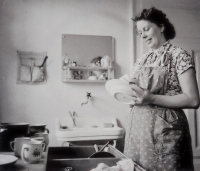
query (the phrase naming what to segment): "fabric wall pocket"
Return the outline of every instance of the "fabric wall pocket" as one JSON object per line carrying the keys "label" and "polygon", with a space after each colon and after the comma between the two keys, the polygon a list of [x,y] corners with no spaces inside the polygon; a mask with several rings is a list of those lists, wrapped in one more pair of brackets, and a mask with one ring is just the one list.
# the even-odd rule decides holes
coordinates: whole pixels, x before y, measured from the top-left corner
{"label": "fabric wall pocket", "polygon": [[48,57],[47,56],[46,52],[37,53],[35,52],[28,52],[18,51],[18,73],[17,83],[20,84],[45,84],[47,80],[46,77],[46,61]]}
{"label": "fabric wall pocket", "polygon": [[44,68],[46,61],[48,57],[46,56],[42,64],[43,65],[37,66],[33,66],[32,75],[32,82],[36,82],[34,83],[39,82],[44,82],[45,78],[45,72]]}
{"label": "fabric wall pocket", "polygon": [[43,70],[39,67],[33,67],[32,78],[32,82],[43,82],[44,80],[44,74]]}
{"label": "fabric wall pocket", "polygon": [[21,66],[20,71],[20,80],[24,82],[30,82],[31,80],[31,67],[25,66]]}

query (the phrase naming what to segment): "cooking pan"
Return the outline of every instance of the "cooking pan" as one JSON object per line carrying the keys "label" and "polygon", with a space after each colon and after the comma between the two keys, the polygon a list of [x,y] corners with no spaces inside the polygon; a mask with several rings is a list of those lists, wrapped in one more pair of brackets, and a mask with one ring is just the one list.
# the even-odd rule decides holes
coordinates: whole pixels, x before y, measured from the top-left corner
{"label": "cooking pan", "polygon": [[14,139],[19,137],[23,137],[27,136],[28,132],[28,129],[29,123],[1,123],[1,128],[6,129],[2,132],[1,133],[1,147],[0,151],[12,151],[12,149],[10,147],[10,142],[13,141],[14,141]]}
{"label": "cooking pan", "polygon": [[19,129],[21,130],[28,131],[28,129],[29,123],[23,123],[19,122],[21,123],[2,123],[0,124],[6,128],[15,130],[14,129],[20,130]]}
{"label": "cooking pan", "polygon": [[110,144],[110,141],[106,143],[99,151],[94,153],[87,158],[114,158],[116,157],[112,154],[108,152],[103,151],[105,147],[109,144]]}

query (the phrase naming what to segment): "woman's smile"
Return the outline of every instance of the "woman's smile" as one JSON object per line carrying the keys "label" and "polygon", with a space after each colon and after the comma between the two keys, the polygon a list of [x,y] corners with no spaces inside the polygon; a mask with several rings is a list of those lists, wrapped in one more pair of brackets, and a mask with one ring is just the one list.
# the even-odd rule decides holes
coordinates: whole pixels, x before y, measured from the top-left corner
{"label": "woman's smile", "polygon": [[148,44],[150,44],[152,39],[150,38],[151,39],[147,39],[145,42]]}
{"label": "woman's smile", "polygon": [[162,35],[163,28],[164,30],[163,26],[159,27],[155,24],[149,21],[145,20],[139,20],[141,21],[137,21],[136,25],[137,25],[138,32],[141,38],[142,38],[149,48],[153,49],[157,49],[161,46],[166,42],[166,40],[163,34]]}

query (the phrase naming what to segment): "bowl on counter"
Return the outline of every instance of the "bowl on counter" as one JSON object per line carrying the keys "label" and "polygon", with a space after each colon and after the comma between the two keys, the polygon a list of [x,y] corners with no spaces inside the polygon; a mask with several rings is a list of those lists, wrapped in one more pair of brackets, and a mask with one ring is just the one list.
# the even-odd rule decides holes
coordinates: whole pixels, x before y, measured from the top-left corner
{"label": "bowl on counter", "polygon": [[46,128],[46,124],[42,124],[38,123],[39,124],[30,124],[29,127],[29,136],[33,136],[37,133],[42,133],[47,132],[49,135],[49,130],[50,129]]}

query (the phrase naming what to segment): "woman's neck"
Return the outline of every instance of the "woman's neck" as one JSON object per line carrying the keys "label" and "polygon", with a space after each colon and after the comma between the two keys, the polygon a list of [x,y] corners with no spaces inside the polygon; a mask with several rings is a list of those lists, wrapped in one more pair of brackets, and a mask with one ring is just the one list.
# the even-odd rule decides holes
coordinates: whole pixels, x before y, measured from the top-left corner
{"label": "woman's neck", "polygon": [[156,48],[151,49],[153,50],[157,50],[164,45],[167,41],[164,36],[160,39],[160,41],[159,46]]}

